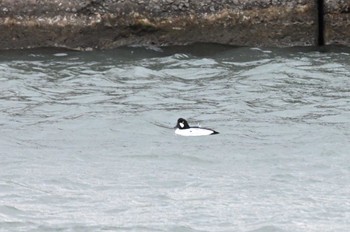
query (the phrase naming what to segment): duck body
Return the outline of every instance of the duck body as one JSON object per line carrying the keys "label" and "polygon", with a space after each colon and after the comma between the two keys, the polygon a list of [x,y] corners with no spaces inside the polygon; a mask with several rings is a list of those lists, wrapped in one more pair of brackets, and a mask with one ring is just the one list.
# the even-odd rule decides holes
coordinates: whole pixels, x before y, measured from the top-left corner
{"label": "duck body", "polygon": [[179,118],[175,127],[175,134],[183,136],[202,136],[220,134],[216,131],[208,128],[196,127],[190,127],[186,120],[182,118]]}

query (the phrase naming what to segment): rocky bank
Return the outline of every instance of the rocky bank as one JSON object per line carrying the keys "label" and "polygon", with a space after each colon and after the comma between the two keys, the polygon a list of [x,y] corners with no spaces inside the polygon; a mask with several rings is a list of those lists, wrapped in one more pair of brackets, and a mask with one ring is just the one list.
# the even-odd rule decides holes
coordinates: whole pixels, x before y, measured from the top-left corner
{"label": "rocky bank", "polygon": [[[0,49],[12,49],[42,47],[62,47],[81,50],[100,49],[107,49],[127,45],[183,45],[197,42],[214,43],[242,46],[304,46],[317,45],[319,34],[319,15],[318,2],[314,0],[0,0]],[[349,44],[349,4],[347,0],[326,0],[324,29],[327,44],[338,43]],[[330,4],[333,2],[343,2],[338,4]],[[345,34],[346,38],[339,38]]]}
{"label": "rocky bank", "polygon": [[350,46],[350,0],[325,0],[324,9],[324,37],[325,43],[331,45],[333,44]]}

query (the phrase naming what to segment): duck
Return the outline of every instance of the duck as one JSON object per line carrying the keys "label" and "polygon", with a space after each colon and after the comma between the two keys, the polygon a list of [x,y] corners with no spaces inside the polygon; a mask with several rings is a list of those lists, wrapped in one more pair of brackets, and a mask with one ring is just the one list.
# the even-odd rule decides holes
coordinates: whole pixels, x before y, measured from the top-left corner
{"label": "duck", "polygon": [[181,118],[179,118],[175,127],[175,134],[183,136],[202,136],[219,134],[220,133],[212,129],[199,127],[190,127],[188,123],[185,119]]}

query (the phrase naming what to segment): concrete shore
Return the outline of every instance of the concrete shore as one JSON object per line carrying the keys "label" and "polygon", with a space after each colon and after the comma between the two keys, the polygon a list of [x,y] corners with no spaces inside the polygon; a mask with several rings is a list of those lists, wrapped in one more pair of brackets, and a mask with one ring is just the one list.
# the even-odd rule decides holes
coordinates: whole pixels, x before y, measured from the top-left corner
{"label": "concrete shore", "polygon": [[[319,1],[311,0],[167,0],[0,0],[0,49],[14,49],[44,47],[61,47],[80,50],[105,49],[128,45],[153,45],[157,46],[172,45],[183,45],[197,42],[214,43],[242,46],[271,46],[276,47],[299,46],[317,46],[323,38],[324,44],[335,44],[350,45],[350,1],[336,0],[324,0]],[[320,1],[323,6],[319,8]]]}
{"label": "concrete shore", "polygon": [[324,36],[325,44],[330,45],[336,44],[337,45],[343,45],[350,46],[350,0],[325,0],[324,7]]}

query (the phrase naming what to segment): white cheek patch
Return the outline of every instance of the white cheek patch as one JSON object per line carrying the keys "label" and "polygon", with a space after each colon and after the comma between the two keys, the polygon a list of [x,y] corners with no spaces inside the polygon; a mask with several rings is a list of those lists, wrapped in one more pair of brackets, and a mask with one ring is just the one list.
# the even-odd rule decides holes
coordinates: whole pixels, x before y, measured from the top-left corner
{"label": "white cheek patch", "polygon": [[182,128],[184,127],[184,123],[180,122],[179,124],[181,129]]}

